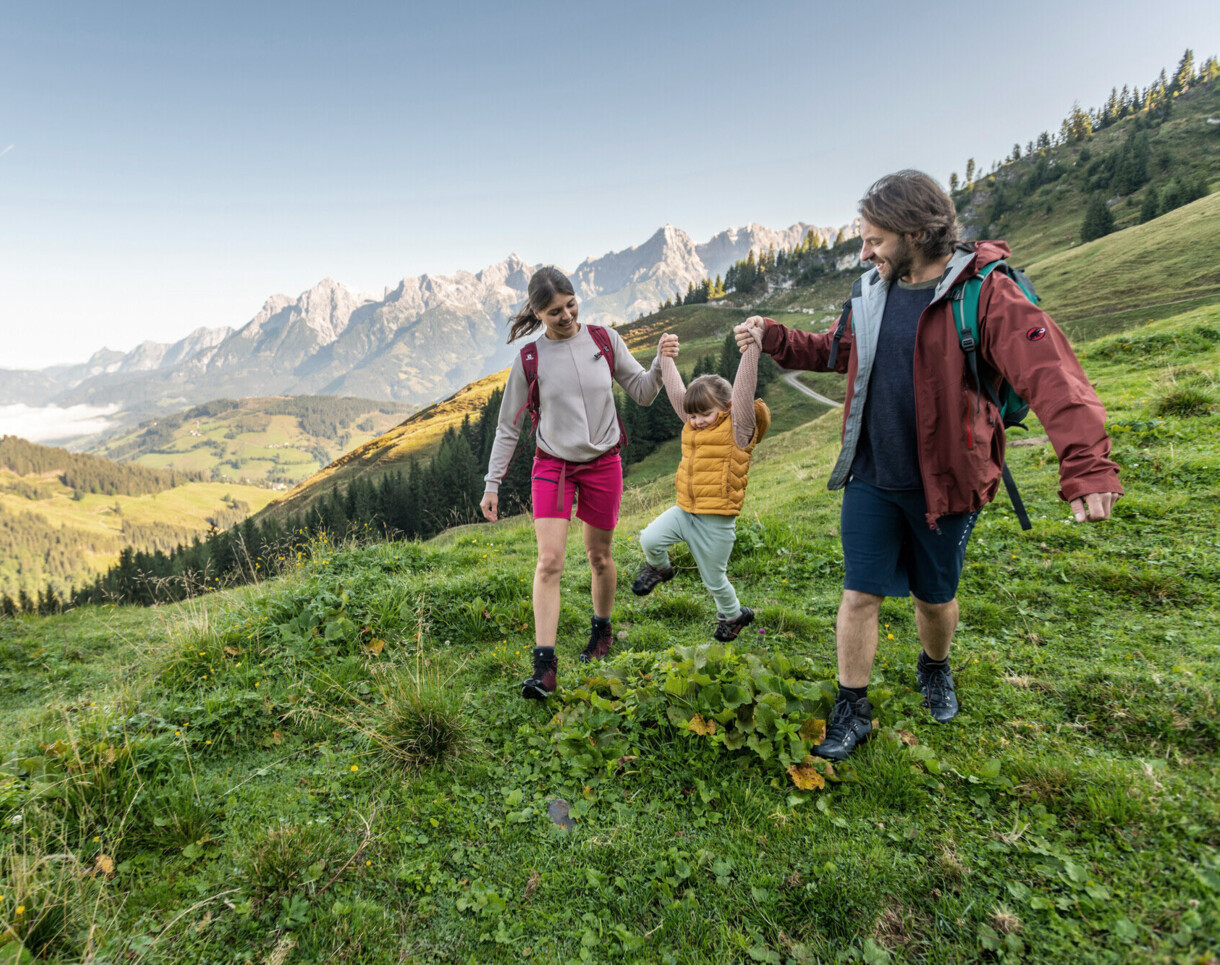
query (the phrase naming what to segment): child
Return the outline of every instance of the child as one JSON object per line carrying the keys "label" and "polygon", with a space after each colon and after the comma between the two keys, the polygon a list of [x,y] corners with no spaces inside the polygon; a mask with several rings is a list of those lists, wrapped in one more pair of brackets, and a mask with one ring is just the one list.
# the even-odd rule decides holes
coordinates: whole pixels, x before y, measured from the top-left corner
{"label": "child", "polygon": [[675,575],[665,549],[676,542],[686,542],[696,561],[703,582],[717,604],[718,618],[714,638],[730,642],[755,618],[752,609],[741,605],[725,571],[735,540],[736,519],[743,505],[752,450],[769,427],[770,413],[764,402],[754,399],[761,342],[757,341],[744,351],[734,384],[717,375],[699,376],[685,389],[672,357],[661,358],[663,384],[671,404],[685,424],[682,433],[682,458],[676,476],[677,504],[648,525],[639,536],[646,560],[631,586],[634,593],[642,597]]}

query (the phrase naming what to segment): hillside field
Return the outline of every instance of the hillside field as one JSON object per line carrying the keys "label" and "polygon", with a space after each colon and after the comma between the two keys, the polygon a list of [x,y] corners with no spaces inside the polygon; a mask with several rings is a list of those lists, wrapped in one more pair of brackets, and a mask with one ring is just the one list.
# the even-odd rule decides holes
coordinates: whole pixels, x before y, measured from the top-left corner
{"label": "hillside field", "polygon": [[[0,956],[24,962],[21,944],[47,961],[218,962],[963,962],[968,961],[1209,962],[1220,930],[1220,545],[1219,305],[1182,311],[1081,346],[1082,360],[1106,404],[1127,494],[1107,524],[1076,526],[1056,497],[1055,456],[1036,429],[1009,453],[1035,525],[1022,534],[1003,496],[982,514],[960,589],[964,616],[953,658],[964,713],[948,727],[931,723],[912,688],[917,645],[909,603],[887,600],[873,689],[880,731],[845,767],[812,769],[800,764],[834,691],[833,622],[841,585],[837,495],[824,490],[839,438],[837,412],[771,436],[758,448],[730,574],[759,619],[733,647],[711,646],[713,607],[684,551],[673,555],[680,576],[642,600],[626,589],[639,560],[634,534],[672,499],[668,474],[628,491],[615,545],[619,569],[615,654],[583,673],[575,661],[588,625],[588,575],[578,537],[569,542],[560,642],[562,692],[543,708],[517,696],[532,641],[529,595],[535,541],[524,519],[462,528],[428,543],[333,547],[323,539],[271,581],[159,609],[87,608],[57,617],[0,621],[0,725],[7,737],[0,797]],[[576,824],[564,831],[547,814],[562,798]]]}

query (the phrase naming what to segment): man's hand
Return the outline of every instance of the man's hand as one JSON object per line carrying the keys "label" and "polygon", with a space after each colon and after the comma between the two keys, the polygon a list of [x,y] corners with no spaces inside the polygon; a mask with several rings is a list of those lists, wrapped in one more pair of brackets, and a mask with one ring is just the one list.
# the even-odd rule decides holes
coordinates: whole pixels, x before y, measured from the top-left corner
{"label": "man's hand", "polygon": [[1070,506],[1075,518],[1076,522],[1097,522],[1109,518],[1113,507],[1119,498],[1119,494],[1108,492],[1103,493],[1091,493],[1071,501]]}
{"label": "man's hand", "polygon": [[666,333],[662,335],[658,345],[658,351],[661,356],[672,358],[676,358],[679,353],[679,340],[677,334]]}
{"label": "man's hand", "polygon": [[761,348],[763,334],[765,330],[765,320],[760,316],[751,316],[744,322],[733,329],[739,352],[744,354],[752,344],[757,344]]}
{"label": "man's hand", "polygon": [[489,521],[494,522],[498,521],[498,493],[489,492],[485,492],[480,503],[480,508],[484,517]]}

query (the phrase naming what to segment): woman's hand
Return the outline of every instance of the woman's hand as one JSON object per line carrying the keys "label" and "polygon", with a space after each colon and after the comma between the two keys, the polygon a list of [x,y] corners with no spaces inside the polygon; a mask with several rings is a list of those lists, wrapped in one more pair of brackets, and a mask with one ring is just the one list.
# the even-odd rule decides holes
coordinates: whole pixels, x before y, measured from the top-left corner
{"label": "woman's hand", "polygon": [[744,322],[733,329],[736,341],[740,352],[744,354],[752,344],[756,344],[761,348],[763,335],[765,328],[765,319],[760,316],[751,316]]}
{"label": "woman's hand", "polygon": [[498,493],[490,492],[485,492],[480,503],[480,508],[483,515],[489,522],[496,522],[498,519]]}
{"label": "woman's hand", "polygon": [[677,334],[666,333],[662,335],[658,345],[658,353],[662,356],[672,358],[676,358],[679,353],[679,340]]}

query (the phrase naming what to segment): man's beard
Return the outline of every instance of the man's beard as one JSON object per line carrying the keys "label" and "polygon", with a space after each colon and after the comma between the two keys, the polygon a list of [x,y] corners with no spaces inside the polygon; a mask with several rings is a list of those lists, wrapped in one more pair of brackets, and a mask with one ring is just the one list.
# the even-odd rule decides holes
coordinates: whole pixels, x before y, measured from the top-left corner
{"label": "man's beard", "polygon": [[892,257],[886,260],[886,265],[888,272],[883,271],[881,275],[891,282],[909,276],[913,267],[915,252],[914,246],[907,242],[904,238],[900,238],[900,246]]}

